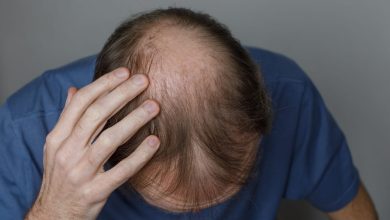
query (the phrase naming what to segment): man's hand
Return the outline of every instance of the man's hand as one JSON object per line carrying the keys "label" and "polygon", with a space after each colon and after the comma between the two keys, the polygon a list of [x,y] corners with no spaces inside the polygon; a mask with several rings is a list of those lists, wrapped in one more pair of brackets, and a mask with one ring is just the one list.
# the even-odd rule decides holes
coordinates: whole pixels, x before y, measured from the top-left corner
{"label": "man's hand", "polygon": [[361,184],[359,188],[359,190],[357,194],[353,200],[343,208],[337,211],[328,213],[328,216],[333,220],[377,220],[378,216],[373,203],[371,199],[364,186]]}
{"label": "man's hand", "polygon": [[72,87],[68,90],[67,100],[58,122],[51,132],[47,135],[44,147],[44,173],[40,192],[33,206],[27,215],[25,219],[95,219],[101,210],[110,194],[144,166],[158,149],[159,139],[155,136],[149,136],[141,144],[134,153],[104,173],[103,165],[118,147],[124,143],[159,112],[159,105],[154,101],[148,100],[118,123],[104,131],[94,140],[103,128],[109,118],[117,112],[127,103],[142,92],[148,85],[148,78],[144,75],[138,74],[127,80],[129,73],[126,68],[118,68],[79,90]]}

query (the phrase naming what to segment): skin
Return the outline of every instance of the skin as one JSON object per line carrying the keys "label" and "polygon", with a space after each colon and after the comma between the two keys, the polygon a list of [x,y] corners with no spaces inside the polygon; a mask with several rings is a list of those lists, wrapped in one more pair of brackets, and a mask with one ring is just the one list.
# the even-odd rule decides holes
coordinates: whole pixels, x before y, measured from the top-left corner
{"label": "skin", "polygon": [[[140,128],[157,115],[160,109],[158,103],[152,100],[147,100],[144,104],[149,102],[155,107],[147,111],[142,105],[118,123],[103,132],[95,139],[102,129],[109,118],[122,108],[126,104],[147,88],[149,81],[146,75],[138,74],[143,79],[141,84],[137,84],[132,80],[135,75],[128,80],[130,73],[126,68],[118,68],[79,90],[73,87],[68,90],[68,96],[65,106],[58,122],[52,131],[47,135],[44,147],[44,171],[41,189],[35,202],[25,218],[30,220],[39,219],[43,220],[50,219],[95,219],[98,215],[112,192],[140,170],[151,158],[158,148],[159,144],[159,138],[153,135],[147,137],[133,154],[108,171],[104,171],[103,165],[115,150],[119,146],[133,136]],[[373,203],[363,185],[361,185],[357,196],[346,206],[338,211],[327,213],[331,220],[370,220],[378,219]],[[172,207],[172,203],[168,204],[152,199],[147,202],[173,211],[177,211],[176,207]],[[123,73],[124,77],[118,77],[115,73]],[[155,143],[148,142],[153,139]]]}
{"label": "skin", "polygon": [[[134,76],[130,80],[126,80],[130,74],[126,68],[119,68],[79,90],[72,87],[68,91],[68,97],[63,111],[58,122],[52,131],[47,135],[44,147],[44,171],[42,185],[38,196],[33,206],[24,219],[95,219],[101,210],[111,192],[117,188],[142,168],[150,159],[157,150],[159,145],[159,139],[153,135],[147,137],[140,145],[135,152],[108,171],[104,171],[103,165],[118,146],[127,141],[140,128],[158,114],[159,106],[156,101],[148,100],[118,123],[101,133],[97,139],[93,141],[102,129],[107,120],[127,103],[143,91],[148,85],[148,79],[145,75],[137,74],[141,79],[140,83],[136,83]],[[149,108],[145,108],[147,102],[151,104]],[[122,77],[118,77],[117,73],[123,73]]]}
{"label": "skin", "polygon": [[375,220],[379,219],[373,203],[370,197],[363,184],[360,185],[360,186],[357,194],[352,201],[343,208],[337,211],[327,213],[330,219],[335,220]]}

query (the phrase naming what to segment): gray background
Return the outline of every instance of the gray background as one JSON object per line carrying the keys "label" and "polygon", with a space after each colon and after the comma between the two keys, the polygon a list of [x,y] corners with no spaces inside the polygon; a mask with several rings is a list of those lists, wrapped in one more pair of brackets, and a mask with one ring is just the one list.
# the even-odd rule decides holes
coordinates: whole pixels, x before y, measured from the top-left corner
{"label": "gray background", "polygon": [[[13,92],[45,70],[57,67],[71,61],[99,51],[108,36],[120,22],[131,14],[156,7],[177,6],[184,6],[209,13],[230,27],[233,33],[244,44],[256,46],[282,53],[297,61],[317,85],[330,110],[347,136],[354,160],[367,187],[373,198],[382,219],[390,219],[389,205],[390,201],[389,148],[390,114],[390,87],[390,72],[388,68],[390,61],[390,1],[386,0],[330,0],[324,1],[302,0],[213,0],[184,0],[180,1],[156,0],[122,0],[110,1],[74,0],[62,1],[58,0],[10,1],[0,0],[0,104]],[[285,202],[281,206],[279,217],[283,219],[322,219],[325,217],[304,202]]]}

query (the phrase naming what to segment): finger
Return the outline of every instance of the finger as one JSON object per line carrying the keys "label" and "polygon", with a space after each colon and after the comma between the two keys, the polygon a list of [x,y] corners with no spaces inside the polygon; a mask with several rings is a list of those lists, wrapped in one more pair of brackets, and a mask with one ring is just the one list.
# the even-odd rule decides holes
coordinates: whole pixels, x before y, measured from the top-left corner
{"label": "finger", "polygon": [[[100,133],[106,124],[108,122],[106,121],[100,125],[91,138],[89,143],[88,146],[92,145],[96,139],[97,137]],[[111,118],[115,113],[111,115],[107,118]]]}
{"label": "finger", "polygon": [[68,89],[68,94],[64,108],[66,108],[73,97],[73,96],[78,90],[78,89],[72,86]]}
{"label": "finger", "polygon": [[77,88],[76,88],[72,86],[68,88],[67,91],[67,96],[66,101],[63,108],[59,118],[60,121],[62,116],[63,118],[63,114],[74,94],[75,93],[77,92]]}
{"label": "finger", "polygon": [[113,126],[104,131],[89,148],[82,161],[85,170],[89,170],[91,172],[96,172],[97,169],[102,166],[107,159],[114,153],[118,146],[122,145],[124,143],[129,139],[143,126],[154,117],[158,114],[159,110],[159,106],[156,102],[151,100],[147,100],[139,107]]}
{"label": "finger", "polygon": [[[126,80],[129,74],[127,68],[118,68],[109,73],[104,75],[93,82],[84,87],[79,90],[72,96],[72,100],[69,101],[67,108],[65,108],[60,118],[57,123],[52,132],[54,137],[55,135],[59,139],[63,139],[67,138],[73,129],[74,126],[82,114],[93,101],[102,94],[111,90],[121,83]],[[124,77],[118,77],[117,74],[121,73],[125,75]]]}
{"label": "finger", "polygon": [[[77,88],[76,88],[72,86],[68,88],[67,92],[67,96],[65,104],[63,110],[60,115],[60,119],[61,118],[66,107],[67,107],[73,96],[77,91]],[[47,152],[46,150],[47,146],[47,143],[45,143],[43,151],[44,155],[43,161],[44,167],[49,159],[49,158],[53,158],[53,156],[55,152],[50,152],[52,151]],[[60,137],[56,137],[56,142],[61,143],[63,140],[64,139]]]}
{"label": "finger", "polygon": [[73,97],[76,92],[77,92],[77,88],[76,88],[72,86],[68,88],[67,92],[67,96],[66,101],[61,113],[59,119],[60,117],[59,121],[60,119],[61,121],[61,117],[63,117],[63,114],[66,108],[68,107],[69,103]]}
{"label": "finger", "polygon": [[112,91],[105,95],[98,98],[95,102],[91,104],[82,116],[75,126],[71,134],[72,138],[76,138],[78,143],[84,146],[88,143],[93,140],[95,134],[97,129],[102,127],[101,125],[107,121],[110,115],[112,115],[118,111],[126,104],[133,99],[143,91],[147,88],[147,83],[148,81],[146,76],[142,74],[136,74],[128,80],[120,85]]}
{"label": "finger", "polygon": [[139,171],[151,159],[158,149],[160,142],[157,136],[153,135],[147,137],[133,153],[124,159],[115,166],[109,170],[105,172],[100,174],[100,178],[98,178],[98,185],[100,185],[102,191],[109,194],[125,182],[131,177]]}

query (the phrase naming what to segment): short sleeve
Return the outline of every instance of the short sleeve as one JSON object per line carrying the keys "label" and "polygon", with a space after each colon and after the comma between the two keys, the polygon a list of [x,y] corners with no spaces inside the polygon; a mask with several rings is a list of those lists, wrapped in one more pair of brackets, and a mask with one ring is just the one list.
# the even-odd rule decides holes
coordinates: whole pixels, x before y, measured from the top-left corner
{"label": "short sleeve", "polygon": [[26,203],[21,190],[21,187],[26,180],[21,168],[22,160],[18,155],[16,146],[19,144],[19,139],[16,138],[11,118],[6,104],[0,106],[0,213],[1,219],[7,220],[8,219],[23,219],[26,211]]}
{"label": "short sleeve", "polygon": [[335,211],[342,208],[351,201],[356,194],[359,186],[360,181],[358,172],[353,163],[352,157],[345,136],[332,116],[326,106],[321,96],[309,78],[305,86],[297,126],[289,180],[287,194],[286,198],[295,199],[305,199],[317,208],[325,212]]}

